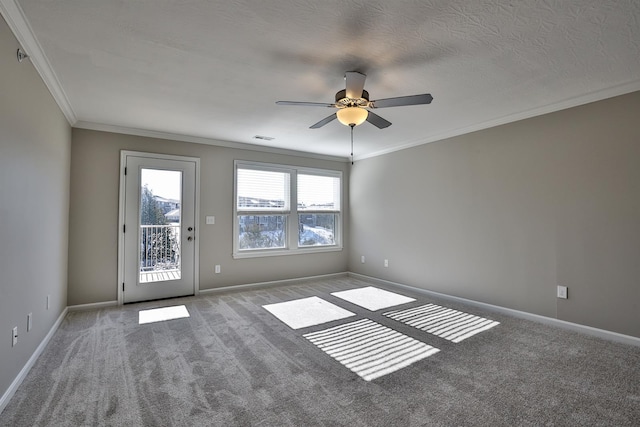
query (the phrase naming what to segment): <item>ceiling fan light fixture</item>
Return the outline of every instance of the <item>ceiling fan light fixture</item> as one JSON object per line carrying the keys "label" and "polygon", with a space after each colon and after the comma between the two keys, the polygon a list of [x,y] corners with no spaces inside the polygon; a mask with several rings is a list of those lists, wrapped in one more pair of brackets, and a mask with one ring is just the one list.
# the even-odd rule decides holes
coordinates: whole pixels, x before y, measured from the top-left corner
{"label": "ceiling fan light fixture", "polygon": [[359,107],[344,107],[346,108],[341,108],[336,112],[337,118],[339,122],[346,126],[356,126],[362,124],[367,118],[369,113],[366,109]]}

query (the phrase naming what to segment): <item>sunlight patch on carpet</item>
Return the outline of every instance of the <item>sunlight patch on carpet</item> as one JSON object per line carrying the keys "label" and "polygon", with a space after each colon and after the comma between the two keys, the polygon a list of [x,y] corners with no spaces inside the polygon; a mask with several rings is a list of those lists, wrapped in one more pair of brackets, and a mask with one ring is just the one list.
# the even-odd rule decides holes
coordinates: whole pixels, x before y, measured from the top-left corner
{"label": "sunlight patch on carpet", "polygon": [[409,309],[391,311],[383,314],[383,315],[416,328],[453,342],[458,343],[472,336],[489,329],[499,324],[499,322],[462,312],[433,304],[429,304]]}
{"label": "sunlight patch on carpet", "polygon": [[415,301],[415,299],[392,292],[370,286],[366,287],[331,293],[332,295],[372,311],[395,306]]}
{"label": "sunlight patch on carpet", "polygon": [[355,316],[355,313],[348,311],[318,297],[311,297],[279,303],[265,305],[262,307],[293,329],[299,329],[349,317]]}
{"label": "sunlight patch on carpet", "polygon": [[152,323],[176,319],[190,317],[189,313],[185,305],[180,305],[178,306],[173,306],[142,310],[139,311],[139,324],[143,324]]}
{"label": "sunlight patch on carpet", "polygon": [[332,357],[365,380],[369,381],[394,372],[422,359],[426,358],[440,351],[440,350],[405,335],[368,319],[364,319],[320,331],[306,334],[304,337]]}

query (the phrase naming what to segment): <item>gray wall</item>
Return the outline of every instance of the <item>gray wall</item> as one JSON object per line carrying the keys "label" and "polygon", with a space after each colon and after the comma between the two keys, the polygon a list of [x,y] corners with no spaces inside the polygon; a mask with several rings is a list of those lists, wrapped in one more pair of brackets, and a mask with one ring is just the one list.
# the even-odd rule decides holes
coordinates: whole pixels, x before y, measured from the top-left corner
{"label": "gray wall", "polygon": [[[19,46],[4,20],[0,18],[0,330],[0,396],[3,395],[67,305],[67,247],[71,129],[69,125],[29,60],[18,63],[16,53]],[[17,347],[11,347],[11,329],[18,325],[19,335]],[[33,313],[33,329],[26,333],[27,313]],[[51,295],[50,308],[46,309],[46,296]]]}
{"label": "gray wall", "polygon": [[[351,171],[350,186],[351,227],[349,267],[351,271],[426,289],[640,337],[640,119],[640,92],[606,100],[357,162]],[[559,300],[555,297],[557,284],[569,286],[569,300]],[[385,258],[389,260],[389,268],[382,267]],[[360,256],[366,255],[366,263],[361,265]]]}
{"label": "gray wall", "polygon": [[[69,253],[69,305],[113,301],[117,299],[117,261],[119,166],[121,150],[130,150],[197,157],[201,160],[200,185],[200,289],[204,289],[341,272],[347,271],[347,251],[284,256],[243,259],[232,259],[232,237],[234,160],[238,159],[323,168],[343,171],[345,186],[344,201],[348,200],[347,185],[349,163],[322,160],[206,145],[79,129],[73,129],[72,148]],[[348,210],[345,206],[344,248],[348,246]],[[205,215],[215,215],[216,225],[205,225]],[[222,274],[214,274],[214,264],[221,264]]]}

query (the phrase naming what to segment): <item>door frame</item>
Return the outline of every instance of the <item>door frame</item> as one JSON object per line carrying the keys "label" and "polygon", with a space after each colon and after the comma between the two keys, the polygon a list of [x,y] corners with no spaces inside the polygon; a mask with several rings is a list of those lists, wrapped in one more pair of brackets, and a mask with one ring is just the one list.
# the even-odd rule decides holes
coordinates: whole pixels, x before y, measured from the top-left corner
{"label": "door frame", "polygon": [[200,194],[200,158],[156,153],[125,150],[121,150],[120,154],[119,189],[118,239],[118,265],[117,302],[119,306],[124,304],[123,282],[125,282],[124,277],[124,249],[125,241],[124,236],[125,214],[125,169],[127,156],[143,157],[153,159],[185,161],[195,162],[195,191],[194,222],[195,226],[194,235],[195,239],[194,252],[194,295],[199,295],[200,286],[199,285],[199,234],[200,224],[199,220]]}

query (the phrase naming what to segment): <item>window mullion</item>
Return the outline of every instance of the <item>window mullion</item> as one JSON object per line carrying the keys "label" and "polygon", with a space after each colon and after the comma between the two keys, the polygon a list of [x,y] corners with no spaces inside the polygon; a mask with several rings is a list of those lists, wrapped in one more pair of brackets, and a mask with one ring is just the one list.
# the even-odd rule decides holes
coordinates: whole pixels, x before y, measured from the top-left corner
{"label": "window mullion", "polygon": [[298,207],[297,184],[297,171],[292,170],[290,174],[290,212],[287,217],[288,235],[288,241],[290,250],[294,251],[298,251],[298,213],[297,215]]}

